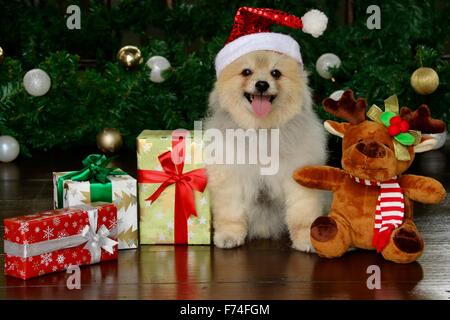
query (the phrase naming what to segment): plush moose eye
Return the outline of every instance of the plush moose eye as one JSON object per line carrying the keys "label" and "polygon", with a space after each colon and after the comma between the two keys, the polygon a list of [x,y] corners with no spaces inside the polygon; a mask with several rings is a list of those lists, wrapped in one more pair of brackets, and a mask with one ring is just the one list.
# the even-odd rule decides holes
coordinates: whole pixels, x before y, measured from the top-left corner
{"label": "plush moose eye", "polygon": [[253,73],[250,69],[246,68],[247,69],[243,69],[241,73],[242,75],[246,77],[251,75]]}
{"label": "plush moose eye", "polygon": [[271,74],[273,78],[278,79],[281,77],[281,72],[277,69],[275,69],[271,71]]}

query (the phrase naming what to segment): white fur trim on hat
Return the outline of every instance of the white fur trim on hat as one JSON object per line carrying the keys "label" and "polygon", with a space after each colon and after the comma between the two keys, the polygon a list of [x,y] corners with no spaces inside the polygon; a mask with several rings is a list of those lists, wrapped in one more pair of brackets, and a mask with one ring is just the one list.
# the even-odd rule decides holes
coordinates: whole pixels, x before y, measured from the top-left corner
{"label": "white fur trim on hat", "polygon": [[216,75],[218,77],[221,71],[228,65],[240,57],[248,53],[260,50],[267,50],[279,52],[287,55],[293,58],[302,64],[302,58],[300,52],[300,47],[296,40],[287,35],[276,33],[267,32],[265,33],[258,33],[242,36],[224,46],[219,52],[216,57],[215,62]]}

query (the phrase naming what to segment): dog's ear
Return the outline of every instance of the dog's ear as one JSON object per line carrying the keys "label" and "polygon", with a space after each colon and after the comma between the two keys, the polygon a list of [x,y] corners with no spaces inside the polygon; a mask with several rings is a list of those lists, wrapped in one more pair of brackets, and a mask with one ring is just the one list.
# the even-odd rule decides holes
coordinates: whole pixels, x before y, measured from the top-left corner
{"label": "dog's ear", "polygon": [[345,132],[350,124],[346,122],[338,122],[330,120],[326,120],[324,123],[324,126],[327,131],[333,135],[343,138],[345,134]]}

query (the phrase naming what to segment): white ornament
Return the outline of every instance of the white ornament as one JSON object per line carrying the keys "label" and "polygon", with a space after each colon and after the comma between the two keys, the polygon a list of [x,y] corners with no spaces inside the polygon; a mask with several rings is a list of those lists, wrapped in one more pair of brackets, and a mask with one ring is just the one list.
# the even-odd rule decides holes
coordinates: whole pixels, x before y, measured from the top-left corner
{"label": "white ornament", "polygon": [[20,152],[20,146],[16,139],[10,136],[0,136],[0,162],[10,162],[16,159]]}
{"label": "white ornament", "polygon": [[26,90],[30,95],[35,96],[42,96],[46,94],[49,90],[51,85],[51,80],[47,73],[40,69],[32,69],[26,73],[23,79],[23,84]]}
{"label": "white ornament", "polygon": [[165,79],[162,75],[162,72],[167,70],[171,67],[170,63],[165,57],[159,56],[152,56],[146,63],[146,64],[151,70],[150,76],[150,80],[153,82],[160,83],[165,81]]}
{"label": "white ornament", "polygon": [[330,95],[330,98],[336,101],[338,101],[342,96],[344,92],[344,90],[338,90],[334,92]]}
{"label": "white ornament", "polygon": [[301,18],[303,26],[302,29],[303,32],[311,34],[312,36],[316,38],[322,35],[324,31],[325,31],[327,27],[328,19],[326,15],[322,12],[316,9],[313,9],[304,14]]}
{"label": "white ornament", "polygon": [[326,79],[331,79],[332,75],[329,70],[331,68],[339,68],[341,64],[341,62],[340,58],[336,55],[332,53],[325,53],[319,57],[316,63],[316,70],[319,74],[322,77]]}

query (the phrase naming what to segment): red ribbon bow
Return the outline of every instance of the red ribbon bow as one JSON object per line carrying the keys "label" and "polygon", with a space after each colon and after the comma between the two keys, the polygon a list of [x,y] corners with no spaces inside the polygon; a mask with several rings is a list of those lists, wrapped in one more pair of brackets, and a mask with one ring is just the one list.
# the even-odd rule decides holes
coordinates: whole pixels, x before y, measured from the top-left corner
{"label": "red ribbon bow", "polygon": [[[202,168],[183,173],[185,157],[185,133],[178,136],[173,135],[172,140],[172,151],[168,151],[158,156],[159,161],[162,167],[163,171],[149,170],[138,170],[138,183],[161,183],[157,190],[149,197],[144,201],[149,201],[154,202],[168,186],[175,184],[174,224],[175,244],[188,244],[188,229],[187,220],[191,215],[197,216],[195,201],[193,190],[201,192],[205,190],[207,183],[206,169]],[[176,158],[174,163],[174,154]]]}

